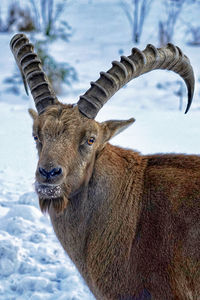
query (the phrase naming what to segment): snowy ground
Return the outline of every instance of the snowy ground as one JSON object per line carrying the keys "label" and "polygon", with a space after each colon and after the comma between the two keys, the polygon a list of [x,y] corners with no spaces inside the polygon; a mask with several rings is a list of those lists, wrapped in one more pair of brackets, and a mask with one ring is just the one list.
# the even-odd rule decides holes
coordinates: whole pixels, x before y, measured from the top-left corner
{"label": "snowy ground", "polygon": [[[25,96],[18,97],[4,92],[1,84],[0,105],[1,124],[0,129],[0,290],[0,300],[26,300],[49,300],[87,300],[94,299],[64,252],[56,239],[47,216],[43,216],[39,210],[37,198],[33,190],[34,175],[37,159],[34,143],[31,134],[31,121],[27,113],[27,108],[33,106],[32,100]],[[199,128],[200,120],[200,103],[198,87],[199,67],[199,49],[187,46],[183,41],[181,26],[174,43],[179,45],[190,58],[196,72],[197,89],[191,111],[186,115],[178,110],[179,102],[173,91],[173,83],[179,78],[170,72],[158,71],[146,75],[129,84],[115,95],[99,114],[97,120],[136,118],[136,123],[120,135],[113,139],[113,143],[138,150],[144,153],[168,152],[199,153],[200,149]],[[61,61],[65,60],[75,67],[79,75],[79,82],[74,84],[72,88],[62,95],[61,99],[65,102],[75,102],[78,98],[89,86],[89,81],[98,79],[98,72],[109,69],[111,61],[119,58],[119,52],[128,55],[133,46],[130,40],[130,32],[129,25],[117,1],[89,1],[73,1],[66,14],[74,32],[71,42],[67,44],[60,42],[51,50]],[[0,35],[0,64],[1,68],[0,81],[13,70],[14,61],[9,48],[9,41],[12,35]],[[148,29],[139,48],[143,49],[146,43],[157,43],[153,20],[160,9],[156,8],[148,20]],[[157,89],[157,83],[171,82],[166,89]],[[186,108],[186,95],[184,99]]]}

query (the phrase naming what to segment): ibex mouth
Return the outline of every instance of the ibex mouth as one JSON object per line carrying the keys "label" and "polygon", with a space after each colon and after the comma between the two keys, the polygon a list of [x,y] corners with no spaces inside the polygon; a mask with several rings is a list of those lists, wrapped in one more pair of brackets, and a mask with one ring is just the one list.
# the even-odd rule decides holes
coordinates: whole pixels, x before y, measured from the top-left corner
{"label": "ibex mouth", "polygon": [[57,213],[59,213],[63,212],[66,207],[67,207],[68,199],[63,195],[61,186],[59,185],[46,184],[42,184],[38,182],[36,182],[35,185],[35,189],[38,195],[40,207],[42,212],[45,213],[45,212],[49,212],[50,206],[52,205],[54,209]]}
{"label": "ibex mouth", "polygon": [[39,197],[44,198],[58,198],[62,196],[62,190],[60,185],[46,184],[42,184],[38,182],[36,182],[35,185],[35,189]]}

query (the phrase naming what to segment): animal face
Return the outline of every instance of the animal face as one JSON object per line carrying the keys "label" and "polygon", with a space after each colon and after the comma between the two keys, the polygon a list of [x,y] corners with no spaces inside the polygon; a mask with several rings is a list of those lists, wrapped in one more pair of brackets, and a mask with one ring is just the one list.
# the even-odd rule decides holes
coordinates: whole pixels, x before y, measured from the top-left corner
{"label": "animal face", "polygon": [[94,120],[84,117],[79,111],[77,106],[58,104],[48,108],[43,114],[39,115],[33,110],[28,110],[34,120],[33,129],[33,136],[36,142],[39,158],[36,173],[35,189],[38,195],[41,208],[42,211],[48,211],[51,203],[57,212],[63,211],[67,206],[68,201],[80,191],[83,187],[87,185],[91,177],[96,157],[99,152],[103,151],[107,141],[112,137],[131,124],[135,120],[121,121],[110,121],[99,123]]}

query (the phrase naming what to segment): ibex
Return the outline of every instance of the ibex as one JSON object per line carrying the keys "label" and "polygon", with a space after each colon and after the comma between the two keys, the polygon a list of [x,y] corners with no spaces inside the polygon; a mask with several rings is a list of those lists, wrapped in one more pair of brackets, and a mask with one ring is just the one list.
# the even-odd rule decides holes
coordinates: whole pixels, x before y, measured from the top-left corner
{"label": "ibex", "polygon": [[65,105],[59,102],[43,70],[32,45],[24,34],[16,34],[11,41],[11,48],[22,74],[26,89],[28,84],[35,102],[37,112],[31,109],[29,111],[33,119],[33,136],[36,141],[39,158],[36,174],[35,186],[42,212],[48,212],[55,232],[61,244],[80,272],[96,299],[103,300],[173,300],[200,299],[200,157],[193,155],[166,154],[160,155],[141,155],[137,152],[114,146],[108,143],[110,139],[133,123],[135,119],[123,120],[113,120],[99,123],[94,120],[98,112],[111,96],[125,84],[134,78],[155,69],[169,69],[180,75],[185,82],[188,90],[188,101],[186,112],[189,110],[194,92],[194,74],[189,60],[180,49],[172,44],[159,48],[149,45],[143,51],[133,48],[131,56],[121,56],[121,62],[115,61],[107,72],[100,72],[100,78],[95,82],[91,82],[91,87],[79,100],[76,105]]}

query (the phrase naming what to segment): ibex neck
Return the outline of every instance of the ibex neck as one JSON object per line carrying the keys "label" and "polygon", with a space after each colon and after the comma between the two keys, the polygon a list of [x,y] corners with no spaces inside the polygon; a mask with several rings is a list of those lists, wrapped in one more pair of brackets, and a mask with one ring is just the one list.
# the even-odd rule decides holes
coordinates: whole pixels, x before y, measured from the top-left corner
{"label": "ibex neck", "polygon": [[[96,161],[94,167],[93,174],[88,186],[69,204],[63,215],[57,216],[52,212],[50,214],[54,229],[60,241],[64,248],[78,268],[97,298],[98,298],[94,287],[99,285],[99,290],[108,288],[106,285],[106,281],[109,287],[114,286],[109,283],[113,280],[113,274],[115,274],[115,279],[123,290],[126,288],[127,284],[124,274],[129,266],[128,262],[132,245],[136,232],[137,223],[140,215],[141,206],[142,186],[141,186],[145,163],[139,155],[131,151],[122,149],[108,144]],[[118,252],[123,249],[124,253]],[[112,295],[114,291],[110,291]]]}

